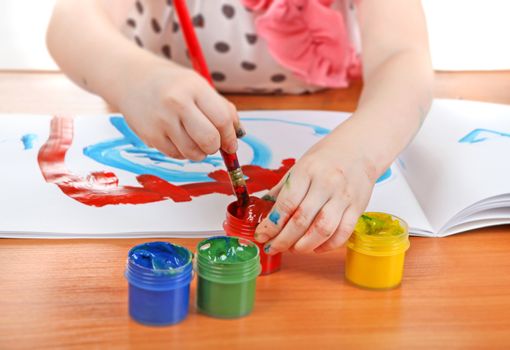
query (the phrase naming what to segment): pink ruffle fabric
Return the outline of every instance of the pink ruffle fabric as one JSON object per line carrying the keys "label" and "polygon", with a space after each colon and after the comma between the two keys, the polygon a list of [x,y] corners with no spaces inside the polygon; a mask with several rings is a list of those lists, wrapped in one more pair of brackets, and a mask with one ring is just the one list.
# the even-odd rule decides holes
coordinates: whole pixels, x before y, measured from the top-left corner
{"label": "pink ruffle fabric", "polygon": [[329,7],[334,0],[243,0],[244,6],[258,14],[255,23],[258,35],[265,39],[270,53],[277,62],[294,73],[307,83],[325,87],[344,87],[348,86],[350,78],[360,76],[360,62],[349,40],[348,34],[342,14]]}

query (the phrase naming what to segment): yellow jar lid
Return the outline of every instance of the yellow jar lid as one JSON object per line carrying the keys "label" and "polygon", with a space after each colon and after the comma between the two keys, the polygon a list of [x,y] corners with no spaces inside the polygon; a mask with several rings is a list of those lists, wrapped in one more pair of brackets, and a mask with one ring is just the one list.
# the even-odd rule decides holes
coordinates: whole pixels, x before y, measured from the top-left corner
{"label": "yellow jar lid", "polygon": [[364,254],[378,256],[385,256],[399,254],[406,251],[410,246],[407,223],[403,220],[390,214],[379,212],[366,212],[359,218],[354,231],[347,244],[349,248]]}

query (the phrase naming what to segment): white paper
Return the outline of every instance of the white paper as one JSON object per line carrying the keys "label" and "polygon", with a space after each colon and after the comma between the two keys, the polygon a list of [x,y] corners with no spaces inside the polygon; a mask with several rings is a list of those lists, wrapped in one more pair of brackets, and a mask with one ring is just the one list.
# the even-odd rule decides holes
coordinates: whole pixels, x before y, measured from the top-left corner
{"label": "white paper", "polygon": [[[48,138],[52,116],[5,115],[0,117],[0,150],[5,169],[0,176],[0,180],[4,187],[4,194],[0,199],[2,214],[0,230],[2,236],[29,237],[86,237],[99,236],[104,237],[172,236],[209,235],[221,232],[227,204],[235,199],[233,195],[211,194],[193,198],[190,202],[174,202],[168,199],[153,203],[110,205],[98,207],[83,204],[63,193],[57,185],[45,182],[37,161],[38,151]],[[241,113],[244,124],[250,134],[240,144],[238,155],[242,164],[249,164],[254,161],[254,146],[248,146],[247,142],[260,144],[258,156],[266,168],[274,169],[280,167],[282,159],[297,158],[326,133],[348,117],[346,113],[306,111],[256,111]],[[97,162],[84,154],[84,148],[110,140],[117,140],[124,137],[112,124],[111,117],[119,120],[120,116],[80,116],[73,119],[74,133],[72,144],[66,154],[65,165],[73,174],[85,177],[93,171],[104,171],[116,173],[120,186],[139,186],[135,173]],[[370,207],[375,210],[384,210],[385,197],[390,205],[387,209],[396,215],[415,219],[419,226],[427,223],[397,167],[393,167],[389,177],[377,185]],[[181,169],[187,173],[208,172],[224,168],[219,155],[215,158],[217,165],[208,163],[179,165],[158,164],[125,152],[123,157],[136,163],[167,169]],[[36,135],[33,149],[24,150],[21,138],[28,134]]]}
{"label": "white paper", "polygon": [[505,194],[510,194],[510,162],[508,161],[510,153],[510,106],[468,101],[435,100],[431,110],[422,128],[414,140],[404,152],[401,157],[405,165],[403,172],[418,201],[421,205],[434,230],[444,234],[450,220],[467,208],[480,201]]}
{"label": "white paper", "polygon": [[[510,153],[510,107],[485,103],[448,100],[436,100],[427,119],[418,135],[376,185],[367,210],[389,212],[404,219],[409,224],[411,233],[426,236],[443,236],[478,227],[510,222],[510,165],[507,158]],[[38,152],[48,138],[52,116],[4,115],[0,117],[0,155],[3,167],[0,177],[2,183],[0,237],[177,237],[204,236],[221,233],[227,204],[234,200],[235,196],[215,193],[193,197],[191,201],[181,202],[164,197],[155,202],[139,204],[110,204],[99,207],[85,204],[66,194],[54,183],[45,181],[38,162]],[[118,179],[118,186],[141,187],[136,175],[152,173],[177,186],[193,183],[204,184],[200,177],[224,167],[219,154],[202,163],[182,162],[147,157],[149,150],[137,147],[127,131],[122,131],[123,120],[121,116],[104,116],[77,116],[73,121],[74,134],[72,143],[66,154],[64,165],[72,174],[85,178],[94,172],[112,172]],[[350,115],[346,113],[317,111],[251,111],[240,113],[249,135],[240,143],[238,154],[242,165],[255,164],[267,169],[280,168],[283,159],[298,158],[312,145]],[[114,160],[131,161],[135,169],[112,163],[112,158],[106,157],[118,151],[120,156]],[[24,149],[23,135],[34,135],[33,149]],[[112,187],[105,187],[106,194],[110,193]]]}

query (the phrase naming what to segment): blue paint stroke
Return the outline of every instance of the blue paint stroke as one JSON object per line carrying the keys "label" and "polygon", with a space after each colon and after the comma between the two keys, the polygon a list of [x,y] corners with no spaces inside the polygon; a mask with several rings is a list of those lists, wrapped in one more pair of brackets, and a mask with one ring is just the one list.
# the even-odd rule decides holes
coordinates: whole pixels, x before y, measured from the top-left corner
{"label": "blue paint stroke", "polygon": [[[457,142],[462,143],[477,143],[485,141],[489,139],[490,137],[494,135],[498,137],[509,137],[510,139],[510,133],[506,133],[488,129],[478,128],[473,130],[463,137]],[[491,136],[481,136],[481,134],[488,134]]]}
{"label": "blue paint stroke", "polygon": [[[209,156],[200,162],[196,162],[188,160],[180,160],[171,158],[152,148],[147,147],[143,142],[129,127],[124,118],[118,116],[110,117],[110,123],[124,136],[118,139],[110,140],[93,145],[84,148],[83,153],[87,156],[102,164],[124,170],[138,175],[145,174],[150,174],[161,178],[167,181],[175,183],[190,182],[209,182],[214,181],[207,175],[212,171],[192,172],[186,172],[181,169],[174,169],[161,167],[161,164],[169,164],[182,168],[190,164],[204,163],[220,169],[223,164],[221,156]],[[245,143],[253,150],[253,158],[250,164],[267,168],[271,161],[272,157],[270,148],[253,136],[245,136],[241,141]],[[150,160],[153,164],[141,164],[129,159],[125,158],[125,153],[133,156],[135,160]]]}
{"label": "blue paint stroke", "polygon": [[250,164],[259,166],[265,168],[269,167],[272,159],[272,152],[270,148],[257,138],[252,135],[246,135],[240,140],[245,143],[252,149],[253,153],[253,158]]}
{"label": "blue paint stroke", "polygon": [[[109,140],[85,147],[83,151],[84,155],[104,165],[124,170],[138,175],[149,174],[159,177],[169,182],[176,183],[199,182],[209,182],[213,181],[208,175],[211,171],[222,169],[223,165],[222,157],[216,155],[208,156],[200,162],[174,159],[167,156],[153,148],[149,148],[129,127],[122,116],[112,116],[109,123],[121,134],[120,138]],[[246,135],[239,141],[245,143],[253,152],[252,159],[248,164],[268,168],[271,163],[272,153],[270,147],[253,135]],[[321,137],[328,134],[331,130],[317,125],[273,118],[242,118],[243,121],[281,123],[309,128],[313,130],[315,136]],[[214,169],[198,172],[187,171],[183,168],[192,164],[201,164],[209,164]],[[391,176],[391,169],[388,169],[377,181],[377,183],[385,180]]]}
{"label": "blue paint stroke", "polygon": [[269,216],[269,220],[274,224],[277,225],[280,218],[280,215],[276,209],[272,211]]}
{"label": "blue paint stroke", "polygon": [[33,148],[34,144],[38,137],[37,134],[26,134],[21,137],[21,138],[24,148],[24,150],[29,150]]}
{"label": "blue paint stroke", "polygon": [[390,178],[392,174],[392,172],[391,168],[389,168],[377,179],[376,183],[377,183],[381,182]]}

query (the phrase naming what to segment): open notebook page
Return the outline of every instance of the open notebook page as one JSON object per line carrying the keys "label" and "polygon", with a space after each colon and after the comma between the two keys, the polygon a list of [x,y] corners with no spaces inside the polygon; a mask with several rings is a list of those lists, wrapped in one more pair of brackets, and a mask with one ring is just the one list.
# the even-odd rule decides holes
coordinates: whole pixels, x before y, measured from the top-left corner
{"label": "open notebook page", "polygon": [[[440,237],[459,231],[459,227],[473,227],[488,226],[497,223],[501,224],[510,222],[510,216],[505,212],[499,212],[500,217],[494,217],[495,211],[487,212],[487,223],[483,223],[483,214],[477,215],[471,225],[460,225],[470,219],[463,214],[464,209],[475,213],[478,205],[479,210],[500,206],[510,207],[510,202],[505,200],[510,194],[510,163],[507,158],[510,153],[510,106],[469,101],[447,100],[435,100],[431,110],[422,128],[414,140],[402,154],[402,171],[432,226]],[[456,225],[456,229],[449,231],[448,227]]]}

